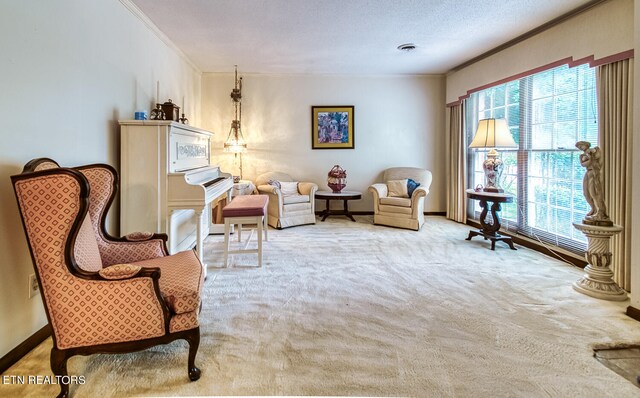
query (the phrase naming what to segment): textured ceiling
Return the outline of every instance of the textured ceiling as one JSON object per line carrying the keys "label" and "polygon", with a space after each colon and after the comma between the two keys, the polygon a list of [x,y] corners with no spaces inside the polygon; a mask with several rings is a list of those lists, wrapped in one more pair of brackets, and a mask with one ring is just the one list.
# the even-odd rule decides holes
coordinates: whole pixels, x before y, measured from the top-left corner
{"label": "textured ceiling", "polygon": [[[236,63],[244,73],[392,74],[440,74],[590,1],[583,0],[263,0],[132,0],[134,4],[204,72],[230,72]],[[397,45],[414,42],[417,49],[409,53],[397,51]]]}

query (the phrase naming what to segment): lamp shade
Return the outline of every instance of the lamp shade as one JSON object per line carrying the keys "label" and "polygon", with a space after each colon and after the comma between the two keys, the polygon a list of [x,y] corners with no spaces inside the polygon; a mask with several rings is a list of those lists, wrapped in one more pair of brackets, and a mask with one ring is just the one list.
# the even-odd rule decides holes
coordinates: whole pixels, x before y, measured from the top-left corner
{"label": "lamp shade", "polygon": [[475,135],[469,147],[472,148],[518,148],[509,130],[507,123],[505,119],[499,119],[489,118],[485,119],[479,120]]}

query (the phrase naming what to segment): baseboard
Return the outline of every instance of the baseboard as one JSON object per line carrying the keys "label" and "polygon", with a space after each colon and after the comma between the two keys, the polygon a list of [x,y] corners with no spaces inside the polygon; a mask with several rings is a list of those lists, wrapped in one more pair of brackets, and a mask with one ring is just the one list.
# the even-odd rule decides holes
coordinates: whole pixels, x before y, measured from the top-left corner
{"label": "baseboard", "polygon": [[[351,211],[349,212],[353,215],[374,215],[374,211]],[[429,216],[446,216],[446,212],[424,212],[424,215]],[[316,211],[315,214],[318,215],[322,212],[320,211]]]}
{"label": "baseboard", "polygon": [[[372,215],[375,214],[371,211],[348,211],[353,215]],[[315,215],[317,215],[317,216],[322,214],[322,211],[315,211]],[[336,215],[341,215],[339,214],[333,214]]]}
{"label": "baseboard", "polygon": [[[564,253],[559,249],[553,251],[538,242],[530,240],[519,235],[506,231],[500,230],[500,235],[510,236],[514,243],[553,257],[557,257],[578,267],[585,268],[587,264],[586,260]],[[474,220],[467,220],[467,225],[480,229],[481,229],[480,223]]]}
{"label": "baseboard", "polygon": [[47,324],[0,359],[0,374],[4,373],[9,368],[17,362],[51,335],[51,329],[49,324]]}
{"label": "baseboard", "polygon": [[640,321],[640,309],[638,309],[632,306],[628,306],[626,310],[626,315],[633,319],[637,321]]}

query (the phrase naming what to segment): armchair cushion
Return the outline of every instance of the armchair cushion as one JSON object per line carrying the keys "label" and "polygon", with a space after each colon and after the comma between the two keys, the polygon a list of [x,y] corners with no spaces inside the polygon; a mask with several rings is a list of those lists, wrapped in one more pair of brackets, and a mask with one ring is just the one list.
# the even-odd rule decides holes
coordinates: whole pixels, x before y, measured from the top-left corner
{"label": "armchair cushion", "polygon": [[[382,203],[379,207],[380,212],[398,214],[412,215],[412,209],[411,207],[407,207],[394,205],[382,205]],[[405,199],[403,198],[398,198],[401,199]]]}
{"label": "armchair cushion", "polygon": [[144,267],[156,267],[160,268],[161,276],[159,283],[161,294],[172,312],[176,314],[181,314],[198,310],[200,306],[201,298],[201,288],[203,281],[203,269],[197,257],[193,251],[189,250],[169,256],[136,262],[133,265]]}
{"label": "armchair cushion", "polygon": [[408,196],[411,198],[415,189],[420,186],[420,183],[417,182],[410,178],[407,181],[407,186]]}
{"label": "armchair cushion", "polygon": [[135,232],[125,235],[124,238],[128,241],[145,241],[151,239],[154,234],[153,232],[147,232]]}
{"label": "armchair cushion", "polygon": [[283,201],[284,205],[292,204],[297,203],[308,203],[310,200],[309,195],[289,195],[283,197]]}
{"label": "armchair cushion", "polygon": [[103,265],[98,245],[89,213],[87,213],[79,230],[74,248],[74,256],[77,263],[78,267],[85,271],[92,272],[97,272],[101,270]]}
{"label": "armchair cushion", "polygon": [[294,203],[286,205],[283,206],[283,215],[289,215],[292,213],[305,212],[309,212],[311,209],[312,204],[309,202],[305,202],[307,203]]}
{"label": "armchair cushion", "polygon": [[279,181],[281,188],[280,188],[283,195],[284,197],[289,196],[298,195],[298,182],[296,181]]}
{"label": "armchair cushion", "polygon": [[408,192],[407,185],[408,179],[403,179],[401,180],[393,180],[387,181],[388,193],[388,197],[394,197],[407,198],[409,197]]}
{"label": "armchair cushion", "polygon": [[100,276],[106,279],[113,280],[126,279],[136,275],[143,268],[139,265],[127,264],[115,264],[102,269],[98,272]]}
{"label": "armchair cushion", "polygon": [[385,205],[398,206],[411,208],[412,202],[410,198],[391,197],[382,197],[384,198],[380,198],[379,202],[381,205]]}

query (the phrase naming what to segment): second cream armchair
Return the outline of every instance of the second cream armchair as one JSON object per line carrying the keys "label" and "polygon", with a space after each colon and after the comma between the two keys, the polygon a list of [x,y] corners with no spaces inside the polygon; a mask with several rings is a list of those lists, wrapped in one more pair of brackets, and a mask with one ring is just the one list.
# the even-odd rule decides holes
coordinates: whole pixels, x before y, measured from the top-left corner
{"label": "second cream armchair", "polygon": [[[370,186],[369,191],[373,194],[374,206],[374,224],[385,225],[419,231],[424,223],[424,202],[429,190],[432,180],[432,174],[429,170],[411,167],[393,167],[385,170],[383,174],[383,183],[377,183]],[[411,194],[404,195],[394,192],[400,182],[406,187],[408,178],[420,184]]]}
{"label": "second cream armchair", "polygon": [[[311,182],[296,182],[290,175],[280,172],[268,172],[257,177],[256,182],[256,187],[260,194],[265,194],[269,195],[268,215],[268,222],[272,227],[280,229],[298,225],[315,224],[315,193],[318,188],[316,184]],[[279,182],[282,187],[277,187]]]}

